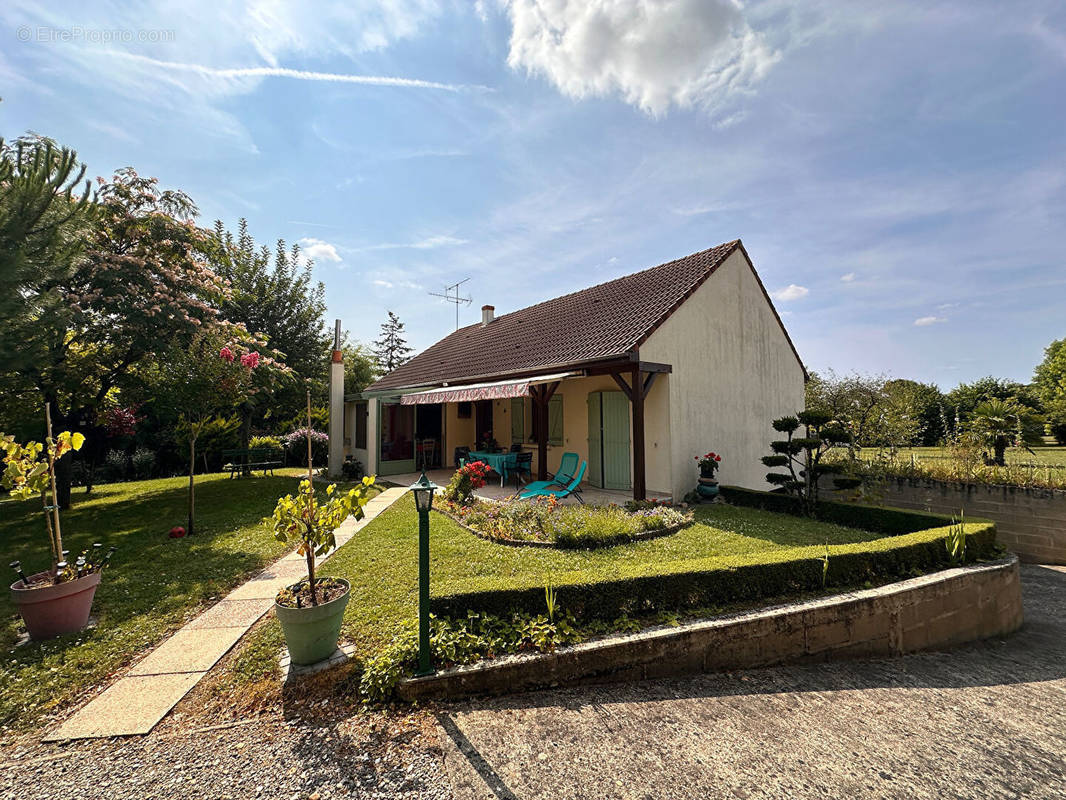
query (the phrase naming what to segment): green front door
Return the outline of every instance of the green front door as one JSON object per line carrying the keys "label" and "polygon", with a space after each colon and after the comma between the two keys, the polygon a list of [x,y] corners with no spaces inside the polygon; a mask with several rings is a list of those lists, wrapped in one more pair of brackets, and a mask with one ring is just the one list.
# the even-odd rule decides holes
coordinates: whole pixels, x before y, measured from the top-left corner
{"label": "green front door", "polygon": [[628,399],[619,391],[589,393],[589,482],[602,488],[623,490],[631,488],[630,408]]}
{"label": "green front door", "polygon": [[588,394],[588,465],[587,480],[591,486],[603,487],[602,428],[602,392],[593,392]]}

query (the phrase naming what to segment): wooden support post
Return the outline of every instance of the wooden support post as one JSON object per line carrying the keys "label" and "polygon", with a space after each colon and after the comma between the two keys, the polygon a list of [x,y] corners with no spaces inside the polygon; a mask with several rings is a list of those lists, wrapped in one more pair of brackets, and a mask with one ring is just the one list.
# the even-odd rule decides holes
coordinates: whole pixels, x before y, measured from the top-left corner
{"label": "wooden support post", "polygon": [[537,436],[537,447],[538,459],[537,470],[538,480],[547,480],[547,447],[548,405],[546,395],[547,387],[535,387],[530,388],[533,398],[533,411],[536,422]]}
{"label": "wooden support post", "polygon": [[631,390],[633,449],[633,465],[634,469],[633,484],[633,498],[638,501],[646,499],[645,423],[644,412],[644,404],[645,392],[639,364],[634,364],[632,371],[630,384]]}

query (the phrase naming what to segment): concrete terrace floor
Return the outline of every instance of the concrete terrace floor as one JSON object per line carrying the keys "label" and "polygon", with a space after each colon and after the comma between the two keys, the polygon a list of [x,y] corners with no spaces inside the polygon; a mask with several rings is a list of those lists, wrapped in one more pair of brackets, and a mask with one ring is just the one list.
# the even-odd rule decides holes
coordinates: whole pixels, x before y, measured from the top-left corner
{"label": "concrete terrace floor", "polygon": [[914,655],[891,660],[824,663],[701,676],[687,679],[540,692],[500,699],[462,702],[436,709],[454,798],[729,798],[1066,798],[1066,568],[1022,567],[1026,621],[1022,630],[1008,639],[979,642],[949,651]]}
{"label": "concrete terrace floor", "polygon": [[[585,503],[591,505],[623,504],[632,498],[632,491],[606,490],[582,484],[581,493]],[[516,489],[514,479],[510,480],[505,486],[501,486],[499,476],[491,472],[485,487],[475,491],[475,495],[483,499],[492,500],[504,500],[512,497],[522,488],[522,484]],[[427,476],[435,483],[442,488],[446,486],[454,473],[453,468],[427,470]],[[397,475],[383,476],[380,480],[400,486],[410,486],[420,477],[420,472]],[[669,495],[648,491],[647,495],[648,499],[669,499]],[[570,497],[559,502],[577,504],[577,499]]]}

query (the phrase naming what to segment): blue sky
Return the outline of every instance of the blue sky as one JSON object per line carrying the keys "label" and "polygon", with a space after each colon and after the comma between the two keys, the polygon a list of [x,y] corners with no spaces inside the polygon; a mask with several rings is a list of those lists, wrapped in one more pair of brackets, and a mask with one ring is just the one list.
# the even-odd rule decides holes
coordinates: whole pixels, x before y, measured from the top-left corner
{"label": "blue sky", "polygon": [[454,329],[454,308],[427,294],[466,277],[474,303],[462,310],[464,324],[478,320],[480,304],[493,303],[499,313],[741,237],[809,368],[888,373],[951,385],[988,374],[1027,380],[1050,340],[1066,336],[1066,6],[1059,2],[731,2],[727,0],[350,0],[334,3],[231,2],[27,3],[7,1],[0,10],[0,133],[8,138],[32,129],[76,148],[95,176],[128,165],[193,195],[205,224],[247,217],[258,241],[301,241],[326,287],[329,309],[358,339],[372,339],[388,308],[400,314],[419,349]]}

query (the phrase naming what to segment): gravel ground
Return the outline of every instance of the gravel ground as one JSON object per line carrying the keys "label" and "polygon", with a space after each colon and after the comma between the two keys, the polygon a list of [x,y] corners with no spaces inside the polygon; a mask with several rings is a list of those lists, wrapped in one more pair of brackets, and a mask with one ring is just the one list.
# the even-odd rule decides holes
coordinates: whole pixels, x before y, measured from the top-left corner
{"label": "gravel ground", "polygon": [[6,747],[0,755],[0,797],[25,799],[65,797],[150,800],[154,798],[264,799],[323,800],[330,798],[413,798],[443,800],[451,797],[431,719],[418,713],[400,717],[361,714],[339,722],[313,725],[269,715],[227,727],[212,729],[169,730],[143,737],[76,742],[65,745],[24,744]]}
{"label": "gravel ground", "polygon": [[548,691],[440,706],[436,713],[444,734],[440,740],[455,800],[518,798],[631,798],[635,800],[727,798],[889,798],[901,800],[941,800],[945,798],[1066,798],[1066,568],[1022,567],[1025,626],[1016,634],[954,649],[893,659],[812,664],[700,676],[685,679]]}

